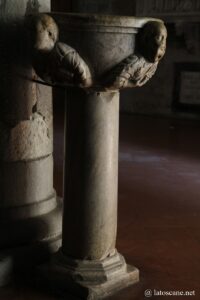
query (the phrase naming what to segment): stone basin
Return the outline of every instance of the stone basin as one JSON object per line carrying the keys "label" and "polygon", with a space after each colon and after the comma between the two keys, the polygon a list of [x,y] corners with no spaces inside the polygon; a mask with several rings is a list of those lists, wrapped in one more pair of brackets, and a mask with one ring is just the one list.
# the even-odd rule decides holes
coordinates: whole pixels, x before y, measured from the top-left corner
{"label": "stone basin", "polygon": [[87,63],[94,77],[98,82],[98,78],[121,61],[133,53],[134,53],[136,36],[138,32],[147,22],[154,21],[162,22],[161,20],[153,18],[143,18],[123,16],[100,15],[94,14],[81,14],[59,13],[50,13],[58,25],[60,34],[59,35],[59,40],[73,47]]}

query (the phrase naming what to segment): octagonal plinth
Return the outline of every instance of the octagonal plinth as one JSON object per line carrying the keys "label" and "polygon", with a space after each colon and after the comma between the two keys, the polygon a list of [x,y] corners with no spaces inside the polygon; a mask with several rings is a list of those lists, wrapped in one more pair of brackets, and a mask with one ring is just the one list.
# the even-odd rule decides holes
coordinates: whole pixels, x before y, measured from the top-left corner
{"label": "octagonal plinth", "polygon": [[121,289],[129,286],[138,281],[139,274],[138,270],[134,267],[127,265],[123,257],[115,251],[111,256],[103,260],[91,261],[93,260],[76,260],[65,257],[60,251],[54,258],[51,265],[45,266],[40,268],[40,280],[45,280],[41,282],[48,284],[52,282],[52,289],[54,292],[54,287],[57,287],[58,294],[62,296],[67,294],[68,295],[73,294],[83,299],[95,300],[96,299],[103,299],[115,293]]}

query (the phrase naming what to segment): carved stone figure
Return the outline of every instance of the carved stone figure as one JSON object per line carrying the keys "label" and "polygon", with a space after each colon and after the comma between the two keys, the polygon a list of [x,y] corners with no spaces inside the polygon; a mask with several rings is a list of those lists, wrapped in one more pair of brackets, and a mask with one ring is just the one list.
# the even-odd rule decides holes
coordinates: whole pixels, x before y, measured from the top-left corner
{"label": "carved stone figure", "polygon": [[128,57],[115,67],[108,72],[105,76],[106,77],[105,82],[107,89],[117,89],[139,87],[143,85],[153,76],[156,71],[159,62],[165,54],[166,47],[167,31],[163,22],[150,21],[142,28],[138,34],[137,46],[136,53]]}
{"label": "carved stone figure", "polygon": [[[84,88],[88,88],[92,86],[92,77],[89,68],[85,62],[80,56],[75,49],[66,44],[59,41],[59,30],[57,25],[51,16],[45,14],[41,14],[36,16],[33,16],[30,22],[31,28],[31,35],[33,54],[32,53],[33,65],[37,74],[41,78],[46,82],[52,84],[75,85]],[[137,36],[137,47],[134,54],[131,55],[106,73],[98,83],[100,89],[111,90],[138,87],[144,85],[155,73],[159,62],[165,54],[166,46],[167,32],[164,23],[156,21],[149,21],[141,28]]]}
{"label": "carved stone figure", "polygon": [[89,87],[91,84],[91,76],[89,68],[85,62],[73,48],[59,41],[59,30],[57,25],[51,16],[45,14],[41,14],[38,16],[32,16],[29,27],[31,28],[31,44],[32,52],[33,66],[37,74],[43,80],[48,83],[55,84],[74,85],[82,87]]}
{"label": "carved stone figure", "polygon": [[167,30],[163,22],[151,21],[145,24],[141,29],[138,34],[137,39],[137,46],[136,51],[142,55],[146,60],[153,63],[158,62],[161,60],[165,53],[166,49]]}
{"label": "carved stone figure", "polygon": [[158,62],[153,63],[149,62],[142,56],[133,54],[134,55],[131,55],[111,70],[106,75],[105,83],[106,89],[110,90],[114,90],[126,88],[131,88],[138,87],[143,85],[153,76],[156,71],[158,63]]}

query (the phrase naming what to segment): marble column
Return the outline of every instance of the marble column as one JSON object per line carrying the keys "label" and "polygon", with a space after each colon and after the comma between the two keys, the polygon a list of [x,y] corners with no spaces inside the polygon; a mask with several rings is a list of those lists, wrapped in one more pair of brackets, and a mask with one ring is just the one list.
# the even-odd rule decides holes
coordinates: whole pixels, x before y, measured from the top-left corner
{"label": "marble column", "polygon": [[119,108],[119,92],[92,92],[88,94],[83,91],[69,91],[66,103],[66,150],[65,173],[65,198],[63,230],[63,243],[62,250],[65,255],[79,259],[94,260],[104,259],[115,251],[115,247],[117,223],[117,198],[118,176],[118,142]]}
{"label": "marble column", "polygon": [[[117,225],[118,156],[119,100],[119,90],[123,88],[142,86],[152,77],[156,70],[159,61],[163,56],[165,51],[167,34],[164,24],[159,20],[143,18],[91,15],[67,14],[51,14],[53,19],[49,16],[38,16],[36,28],[39,28],[39,20],[48,27],[47,31],[57,37],[53,39],[54,43],[52,47],[52,40],[48,41],[45,35],[45,43],[41,43],[40,31],[37,39],[41,44],[35,50],[33,63],[41,78],[49,83],[74,86],[66,91],[65,166],[65,179],[63,227],[62,247],[54,257],[51,264],[40,267],[40,275],[54,286],[58,287],[59,293],[68,291],[85,299],[102,299],[139,280],[139,272],[137,268],[127,265],[124,258],[115,248]],[[38,63],[42,58],[47,62],[42,69]],[[45,46],[45,54],[41,46]],[[60,33],[58,38],[58,28]]]}
{"label": "marble column", "polygon": [[[52,97],[51,87],[41,86],[31,81],[34,73],[28,52],[27,37],[27,30],[24,26],[24,16],[41,11],[50,11],[50,0],[33,1],[17,0],[19,1],[9,0],[0,2],[0,97],[1,101],[0,118],[0,237],[0,285],[6,283],[8,276],[7,262],[11,261],[13,256],[20,256],[23,263],[31,265],[37,256],[44,259],[49,251],[56,251],[60,245],[61,235],[61,207],[57,200],[56,193],[53,187],[53,138]],[[5,266],[6,278],[3,271]],[[31,255],[24,253],[31,251]],[[8,267],[12,270],[10,262]],[[22,250],[17,252],[17,248]]]}

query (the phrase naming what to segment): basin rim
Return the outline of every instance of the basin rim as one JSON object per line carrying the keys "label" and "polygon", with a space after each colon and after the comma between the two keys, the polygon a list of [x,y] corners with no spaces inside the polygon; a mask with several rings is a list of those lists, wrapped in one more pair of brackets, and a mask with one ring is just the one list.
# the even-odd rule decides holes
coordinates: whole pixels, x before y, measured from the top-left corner
{"label": "basin rim", "polygon": [[91,14],[73,13],[52,12],[47,14],[51,15],[61,26],[63,24],[64,26],[68,25],[68,30],[78,30],[82,31],[82,30],[110,32],[117,32],[122,33],[124,32],[129,33],[133,33],[137,32],[139,28],[143,27],[146,23],[152,21],[159,22],[163,23],[163,21],[155,18],[139,17],[111,15]]}

